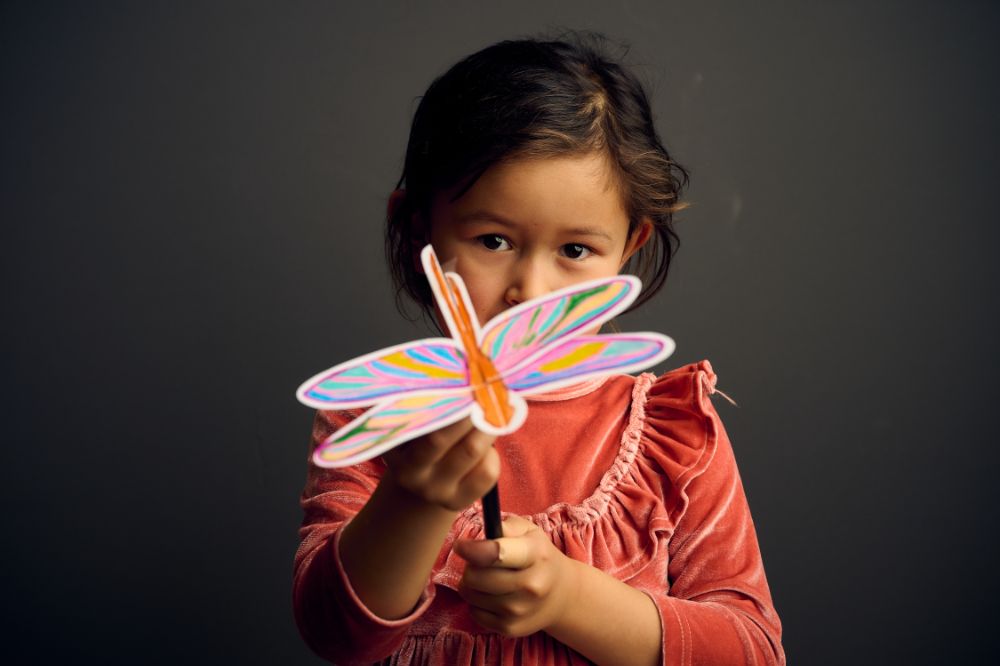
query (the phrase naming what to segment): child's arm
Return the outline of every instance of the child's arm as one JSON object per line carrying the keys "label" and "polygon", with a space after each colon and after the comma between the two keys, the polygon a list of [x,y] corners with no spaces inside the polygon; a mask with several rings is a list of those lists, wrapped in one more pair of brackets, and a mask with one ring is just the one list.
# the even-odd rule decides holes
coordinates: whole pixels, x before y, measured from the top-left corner
{"label": "child's arm", "polygon": [[499,460],[492,446],[495,437],[479,432],[467,419],[400,447],[384,456],[389,469],[365,506],[345,528],[339,544],[341,561],[356,594],[374,615],[391,620],[404,617],[413,610],[426,586],[434,563],[457,513],[486,493],[496,482],[499,475]]}
{"label": "child's arm", "polygon": [[521,636],[542,630],[598,664],[647,665],[659,664],[662,651],[659,611],[649,596],[595,568],[569,558],[555,547],[543,531],[528,521],[512,515],[504,523],[504,538],[493,541],[458,541],[454,549],[469,562],[459,591],[472,607],[473,617],[482,625],[507,635]]}
{"label": "child's arm", "polygon": [[[464,437],[474,432],[467,422],[403,446],[382,458],[346,468],[324,469],[311,465],[301,500],[304,514],[300,545],[295,557],[293,603],[297,625],[306,643],[319,655],[333,662],[379,662],[398,650],[414,617],[429,607],[435,594],[427,575],[419,572],[420,549],[439,552],[442,542],[433,536],[433,524],[447,513],[449,526],[456,511],[432,511],[425,500],[416,499],[407,488],[438,489],[437,499],[460,501],[479,495],[495,481],[499,464],[491,446],[492,438]],[[401,603],[407,616],[397,622],[378,614],[397,615],[393,608],[381,607],[376,614],[365,603],[378,607],[386,588],[365,578],[377,573],[412,591],[416,580],[424,579],[414,598]],[[316,414],[312,439],[315,445],[358,415],[351,412],[321,411]],[[461,456],[474,459],[481,454],[482,467],[461,477],[448,469],[450,463],[473,470],[478,466],[461,462]],[[341,542],[355,520],[354,543],[342,559]],[[356,565],[366,548],[376,549],[370,555],[381,563]],[[421,547],[404,550],[414,531]],[[355,561],[350,575],[345,569],[344,559]],[[371,532],[376,526],[387,539],[383,542]],[[355,588],[356,581],[365,590],[361,595]],[[386,458],[392,461],[392,469],[387,469]]]}

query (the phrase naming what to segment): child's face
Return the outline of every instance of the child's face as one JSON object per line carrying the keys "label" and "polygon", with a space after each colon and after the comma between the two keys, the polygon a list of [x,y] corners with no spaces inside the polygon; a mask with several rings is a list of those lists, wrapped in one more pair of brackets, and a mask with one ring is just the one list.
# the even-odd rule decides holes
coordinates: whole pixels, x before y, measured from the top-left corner
{"label": "child's face", "polygon": [[461,275],[467,287],[481,325],[513,305],[576,283],[617,274],[630,256],[650,237],[650,224],[643,224],[629,237],[629,224],[622,198],[610,180],[603,154],[516,160],[499,163],[488,169],[466,193],[453,202],[447,192],[437,197],[431,210],[431,241],[444,267]]}

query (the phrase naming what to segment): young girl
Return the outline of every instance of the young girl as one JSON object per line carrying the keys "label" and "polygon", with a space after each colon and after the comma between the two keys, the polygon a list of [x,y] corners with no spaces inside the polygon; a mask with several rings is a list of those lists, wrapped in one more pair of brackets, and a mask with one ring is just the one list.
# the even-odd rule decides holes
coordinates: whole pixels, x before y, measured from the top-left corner
{"label": "young girl", "polygon": [[[295,565],[294,606],[301,633],[315,652],[340,664],[598,664],[784,663],[780,630],[730,443],[710,399],[717,379],[705,360],[656,377],[617,375],[530,397],[526,423],[511,435],[496,438],[478,431],[465,419],[357,466],[330,470],[311,465],[302,500],[305,516]],[[675,241],[671,223],[686,176],[657,138],[645,92],[634,76],[587,43],[526,40],[496,44],[459,62],[429,88],[414,117],[402,179],[389,201],[386,247],[397,286],[432,313],[435,304],[417,254],[430,241],[441,261],[462,276],[481,324],[512,305],[581,281],[628,272],[644,279],[643,302],[663,284]],[[503,539],[485,540],[478,501],[497,481],[505,517]],[[361,412],[317,412],[314,446]]]}

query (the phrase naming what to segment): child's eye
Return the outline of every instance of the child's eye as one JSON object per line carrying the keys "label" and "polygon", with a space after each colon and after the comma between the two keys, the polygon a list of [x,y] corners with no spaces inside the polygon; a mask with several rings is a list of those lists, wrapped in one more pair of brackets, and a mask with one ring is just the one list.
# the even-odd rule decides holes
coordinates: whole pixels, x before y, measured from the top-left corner
{"label": "child's eye", "polygon": [[503,236],[495,234],[487,234],[477,237],[477,240],[486,248],[491,251],[501,251],[511,249],[510,243]]}
{"label": "child's eye", "polygon": [[562,251],[563,255],[570,259],[577,260],[584,259],[592,254],[592,250],[584,245],[573,243],[562,245]]}

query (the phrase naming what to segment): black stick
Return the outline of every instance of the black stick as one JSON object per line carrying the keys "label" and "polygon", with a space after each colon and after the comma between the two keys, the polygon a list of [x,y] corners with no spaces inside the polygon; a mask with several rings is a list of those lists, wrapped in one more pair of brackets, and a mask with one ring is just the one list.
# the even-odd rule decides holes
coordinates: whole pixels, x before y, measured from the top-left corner
{"label": "black stick", "polygon": [[498,489],[497,485],[493,485],[495,486],[483,496],[481,500],[486,538],[490,539],[494,539],[502,537],[502,531]]}

